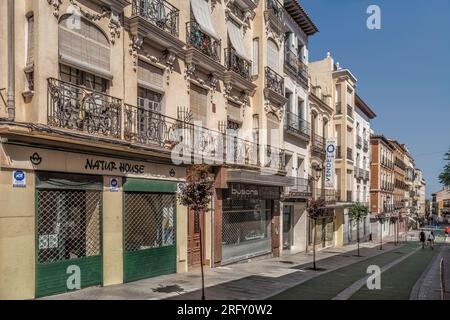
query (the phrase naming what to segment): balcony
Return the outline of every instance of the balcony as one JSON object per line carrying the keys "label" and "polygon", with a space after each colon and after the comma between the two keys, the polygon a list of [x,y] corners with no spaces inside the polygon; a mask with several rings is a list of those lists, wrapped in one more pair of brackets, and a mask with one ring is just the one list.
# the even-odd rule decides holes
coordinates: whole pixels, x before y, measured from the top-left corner
{"label": "balcony", "polygon": [[347,116],[353,119],[353,107],[351,105],[347,105]]}
{"label": "balcony", "polygon": [[333,204],[337,201],[336,192],[334,189],[327,189],[319,188],[315,188],[313,194],[314,201],[315,200],[324,200],[326,204]]}
{"label": "balcony", "polygon": [[294,178],[294,185],[285,188],[284,195],[285,199],[290,199],[301,198],[303,199],[310,198],[312,195],[311,183],[310,180],[302,178]]}
{"label": "balcony", "polygon": [[[93,91],[56,79],[48,79],[48,126],[60,129],[59,134],[76,133],[81,138],[97,141],[101,138],[110,143],[115,143],[119,140],[139,146],[139,148],[155,150],[167,157],[175,147],[179,147],[181,153],[191,159],[199,158],[212,160],[212,163],[256,167],[260,167],[260,145],[256,143],[231,135],[192,124],[184,119],[189,118],[180,114],[176,119],[157,113],[145,108],[124,104],[122,100],[99,92]],[[285,171],[284,163],[284,150],[272,148],[267,166],[274,165],[278,170]]]}
{"label": "balcony", "polygon": [[362,137],[358,135],[357,136],[356,142],[356,146],[359,150],[362,146]]}
{"label": "balcony", "polygon": [[360,180],[364,179],[365,175],[365,170],[360,168],[356,168],[355,171],[355,175],[357,179],[362,179]]}
{"label": "balcony", "polygon": [[353,162],[353,150],[349,147],[347,147],[347,160],[352,160]]}
{"label": "balcony", "polygon": [[386,213],[390,213],[394,211],[394,205],[392,204],[384,204],[383,207],[383,212]]}
{"label": "balcony", "polygon": [[285,97],[284,86],[284,78],[269,67],[265,67],[265,86],[264,93],[266,98],[272,101],[281,107],[288,101]]}
{"label": "balcony", "polygon": [[179,37],[179,9],[178,9],[166,1],[164,0],[149,0],[145,1],[139,0],[133,0],[132,5],[132,15],[140,17],[161,29],[175,37]]}
{"label": "balcony", "polygon": [[316,155],[322,158],[326,157],[325,156],[325,139],[321,136],[317,134],[313,134],[312,137],[311,152],[312,150],[313,155]]}
{"label": "balcony", "polygon": [[84,132],[89,134],[116,138],[120,138],[122,133],[121,121],[122,107],[122,100],[110,96],[102,93],[85,89],[79,86],[75,86],[69,83],[54,79],[48,79],[48,125],[55,127]]}
{"label": "balcony", "polygon": [[298,115],[288,111],[286,111],[285,118],[285,128],[286,132],[287,132],[303,139],[307,141],[309,141],[311,133],[310,123],[303,119]]}
{"label": "balcony", "polygon": [[277,21],[277,22],[282,23],[284,20],[284,15],[285,13],[283,5],[279,1],[275,0],[266,0],[266,14]]}
{"label": "balcony", "polygon": [[221,41],[214,38],[203,32],[200,27],[198,23],[194,21],[186,22],[186,34],[187,38],[186,43],[196,49],[200,52],[209,57],[216,62],[220,63],[221,59],[220,57],[221,51]]}
{"label": "balcony", "polygon": [[284,172],[286,170],[285,165],[285,151],[276,147],[266,145],[265,147],[264,158],[264,167],[267,168],[273,169],[280,172]]}
{"label": "balcony", "polygon": [[285,70],[290,72],[298,80],[306,87],[308,87],[308,69],[306,65],[299,56],[295,53],[289,48],[285,46]]}
{"label": "balcony", "polygon": [[233,48],[228,48],[226,49],[225,50],[225,59],[226,67],[228,71],[232,71],[239,75],[243,78],[250,81],[251,62],[244,59],[238,56],[235,49]]}
{"label": "balcony", "polygon": [[364,152],[368,152],[369,150],[369,142],[366,140],[364,140],[363,149]]}

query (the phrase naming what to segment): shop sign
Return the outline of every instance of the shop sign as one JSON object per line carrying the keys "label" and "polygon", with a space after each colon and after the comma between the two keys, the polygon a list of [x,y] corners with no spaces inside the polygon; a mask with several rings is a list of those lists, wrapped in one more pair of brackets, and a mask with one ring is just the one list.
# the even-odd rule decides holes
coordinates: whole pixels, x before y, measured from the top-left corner
{"label": "shop sign", "polygon": [[117,178],[111,178],[110,181],[110,191],[113,192],[118,192],[119,190],[119,182]]}
{"label": "shop sign", "polygon": [[335,167],[336,145],[336,140],[333,138],[328,138],[326,142],[326,149],[325,170],[325,187],[328,188],[333,188],[334,186],[335,172]]}
{"label": "shop sign", "polygon": [[232,184],[230,188],[230,193],[232,198],[239,199],[280,199],[281,194],[280,193],[280,187],[265,186],[261,186],[241,184]]}
{"label": "shop sign", "polygon": [[87,158],[85,164],[85,169],[91,171],[102,171],[119,172],[123,174],[131,173],[132,174],[145,174],[145,166],[143,165],[124,162],[120,162],[103,160],[96,160]]}
{"label": "shop sign", "polygon": [[26,187],[26,174],[24,171],[20,170],[15,170],[14,172],[13,170],[13,175],[12,179],[13,187]]}

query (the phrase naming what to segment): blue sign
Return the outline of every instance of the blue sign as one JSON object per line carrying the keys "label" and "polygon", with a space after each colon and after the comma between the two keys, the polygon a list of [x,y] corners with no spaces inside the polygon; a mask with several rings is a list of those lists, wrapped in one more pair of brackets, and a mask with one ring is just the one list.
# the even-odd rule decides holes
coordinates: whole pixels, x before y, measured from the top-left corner
{"label": "blue sign", "polygon": [[24,171],[20,170],[15,170],[17,171],[13,171],[13,187],[26,187],[26,174]]}
{"label": "blue sign", "polygon": [[119,189],[119,182],[117,178],[111,178],[110,181],[110,188],[111,192],[117,192]]}

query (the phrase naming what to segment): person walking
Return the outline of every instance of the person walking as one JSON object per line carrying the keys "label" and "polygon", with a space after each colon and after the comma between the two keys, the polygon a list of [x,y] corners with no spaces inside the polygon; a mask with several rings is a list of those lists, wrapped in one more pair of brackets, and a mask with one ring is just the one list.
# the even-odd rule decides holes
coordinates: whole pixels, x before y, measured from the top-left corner
{"label": "person walking", "polygon": [[419,239],[422,245],[422,249],[426,248],[425,247],[425,234],[423,230],[422,229],[419,235]]}
{"label": "person walking", "polygon": [[429,243],[432,250],[434,250],[434,245],[435,237],[433,232],[432,230],[428,238]]}
{"label": "person walking", "polygon": [[445,238],[447,239],[448,235],[450,232],[450,227],[448,226],[446,226],[444,230],[445,234]]}

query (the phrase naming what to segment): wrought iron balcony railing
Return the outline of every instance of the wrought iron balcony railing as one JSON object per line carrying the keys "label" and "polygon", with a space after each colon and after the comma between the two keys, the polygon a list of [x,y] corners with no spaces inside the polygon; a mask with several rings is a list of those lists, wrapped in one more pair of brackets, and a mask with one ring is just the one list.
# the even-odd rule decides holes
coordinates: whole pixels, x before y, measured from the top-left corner
{"label": "wrought iron balcony railing", "polygon": [[220,62],[221,60],[220,56],[221,52],[221,41],[210,36],[202,31],[198,23],[194,21],[186,22],[186,28],[187,44],[195,48],[204,54],[210,57],[215,61]]}
{"label": "wrought iron balcony railing", "polygon": [[275,0],[266,0],[267,10],[270,12],[281,22],[284,20],[284,6],[279,1]]}
{"label": "wrought iron balcony railing", "polygon": [[164,0],[133,0],[132,5],[132,15],[139,16],[174,36],[177,37],[179,36],[179,15],[180,11],[170,3]]}
{"label": "wrought iron balcony railing", "polygon": [[357,134],[356,146],[357,148],[361,148],[362,146],[362,137],[358,135]]}
{"label": "wrought iron balcony railing", "polygon": [[285,151],[276,147],[266,145],[265,147],[264,158],[265,156],[264,163],[264,167],[269,168],[275,169],[281,171],[285,171]]}
{"label": "wrought iron balcony railing", "polygon": [[323,200],[328,204],[332,204],[336,202],[337,200],[336,191],[333,189],[327,189],[319,188],[315,188],[313,194],[314,201],[315,200]]}
{"label": "wrought iron balcony railing", "polygon": [[317,134],[313,134],[312,137],[312,143],[311,148],[312,146],[312,152],[319,154],[321,156],[325,156],[325,138]]}
{"label": "wrought iron balcony railing", "polygon": [[288,196],[307,197],[311,197],[312,195],[311,181],[307,179],[303,178],[294,178],[295,182],[294,185],[286,187],[285,190],[285,195]]}
{"label": "wrought iron balcony railing", "polygon": [[296,75],[297,79],[298,79],[306,84],[308,84],[308,69],[306,65],[299,56],[295,53],[289,48],[285,46],[285,64],[286,68]]}
{"label": "wrought iron balcony railing", "polygon": [[244,59],[238,56],[235,49],[233,48],[228,48],[226,49],[225,50],[225,60],[226,66],[228,71],[232,71],[238,74],[249,81],[250,78],[251,62]]}
{"label": "wrought iron balcony railing", "polygon": [[286,111],[285,122],[285,130],[302,136],[307,139],[309,139],[311,135],[311,130],[310,123],[303,119],[298,115],[288,111]]}
{"label": "wrought iron balcony railing", "polygon": [[[228,132],[220,132],[191,123],[189,116],[179,114],[178,118],[172,118],[142,107],[138,107],[127,104],[123,104],[122,100],[99,92],[89,90],[66,82],[51,78],[48,82],[48,125],[54,127],[122,140],[169,151],[178,146],[182,154],[196,158],[211,159],[220,163],[260,167],[260,145],[241,138]],[[275,166],[278,170],[285,171],[284,160],[284,149],[270,148],[270,156],[265,167]]]}
{"label": "wrought iron balcony railing", "polygon": [[284,78],[269,67],[265,67],[265,85],[266,89],[269,89],[273,91],[282,96],[284,96]]}
{"label": "wrought iron balcony railing", "polygon": [[91,134],[107,136],[118,138],[121,136],[121,116],[122,100],[110,96],[100,92],[94,91],[62,81],[52,78],[48,80],[48,124],[52,126],[67,129],[82,131]]}
{"label": "wrought iron balcony railing", "polygon": [[348,117],[353,118],[353,107],[351,105],[347,105],[347,116],[350,116]]}

